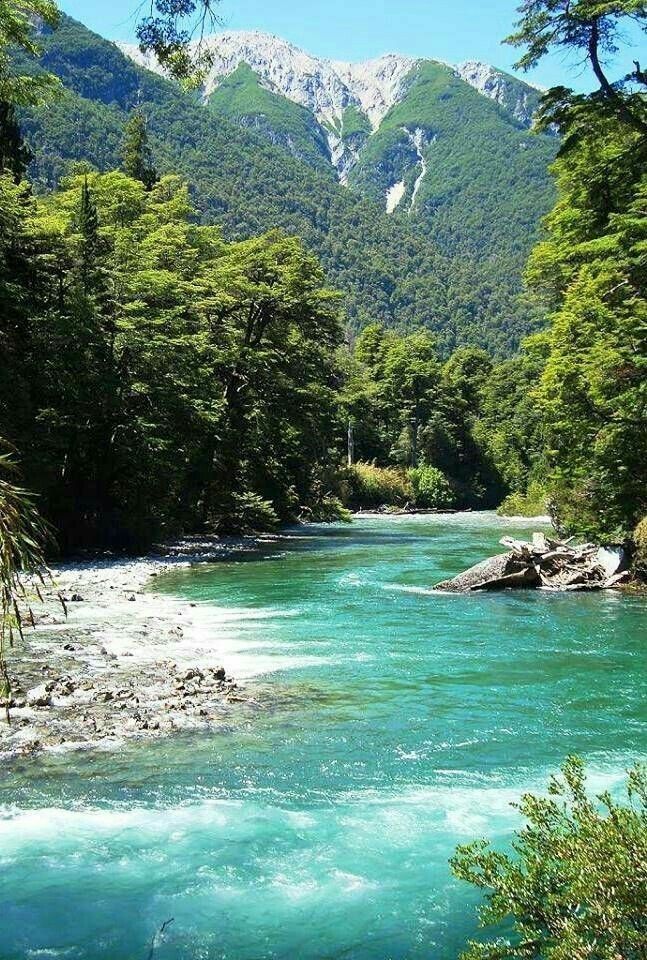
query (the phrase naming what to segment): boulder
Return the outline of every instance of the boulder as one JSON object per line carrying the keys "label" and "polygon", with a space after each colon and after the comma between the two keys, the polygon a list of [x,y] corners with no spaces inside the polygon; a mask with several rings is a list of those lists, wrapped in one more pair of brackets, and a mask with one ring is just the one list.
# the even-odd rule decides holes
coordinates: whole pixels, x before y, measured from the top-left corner
{"label": "boulder", "polygon": [[51,706],[51,695],[50,697],[51,684],[41,684],[27,692],[26,701],[29,706],[36,707],[42,707]]}
{"label": "boulder", "polygon": [[479,588],[488,581],[497,581],[512,572],[513,554],[509,552],[491,557],[478,563],[454,578],[444,581],[436,585],[435,589],[453,592],[467,592]]}

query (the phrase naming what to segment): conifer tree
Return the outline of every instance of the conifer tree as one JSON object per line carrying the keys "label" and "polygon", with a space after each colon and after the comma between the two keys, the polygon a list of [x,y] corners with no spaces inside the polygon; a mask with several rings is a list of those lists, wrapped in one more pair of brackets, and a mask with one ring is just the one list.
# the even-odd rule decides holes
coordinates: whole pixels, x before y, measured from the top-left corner
{"label": "conifer tree", "polygon": [[123,159],[122,168],[126,175],[144,184],[146,190],[151,190],[158,179],[157,172],[154,167],[147,131],[146,121],[141,111],[137,110],[132,113],[125,127],[122,154]]}
{"label": "conifer tree", "polygon": [[98,214],[86,177],[83,182],[77,216],[77,228],[81,238],[79,266],[80,278],[83,288],[87,292],[93,289],[96,278],[97,257],[99,249]]}
{"label": "conifer tree", "polygon": [[31,151],[23,141],[19,125],[17,121],[13,104],[7,101],[0,100],[0,171],[7,171],[12,175],[16,183],[21,181],[32,156]]}

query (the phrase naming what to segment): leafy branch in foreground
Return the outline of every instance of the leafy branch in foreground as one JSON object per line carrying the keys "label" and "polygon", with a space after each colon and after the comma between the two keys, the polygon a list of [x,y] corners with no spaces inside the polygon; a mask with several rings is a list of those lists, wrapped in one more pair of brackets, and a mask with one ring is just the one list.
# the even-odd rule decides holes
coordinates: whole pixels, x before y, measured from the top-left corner
{"label": "leafy branch in foreground", "polygon": [[0,2],[0,103],[17,105],[37,104],[46,94],[59,86],[59,80],[47,72],[19,74],[14,67],[13,52],[19,50],[34,58],[41,53],[37,32],[34,28],[35,23],[43,23],[53,27],[57,25],[59,18],[59,11],[53,0],[13,0],[13,2]]}
{"label": "leafy branch in foreground", "polygon": [[544,96],[539,118],[541,127],[556,121],[562,128],[571,110],[586,107],[609,113],[643,135],[647,135],[647,119],[645,113],[644,91],[647,86],[647,73],[638,61],[634,61],[635,69],[623,77],[613,80],[608,77],[606,61],[615,56],[625,40],[624,28],[633,23],[643,32],[647,30],[647,8],[642,0],[524,0],[518,9],[520,16],[515,32],[504,41],[525,50],[515,66],[526,71],[533,68],[547,55],[558,51],[573,55],[579,64],[588,64],[596,79],[599,88],[589,95],[579,96],[564,87],[554,87]]}
{"label": "leafy branch in foreground", "polygon": [[9,704],[11,688],[6,659],[8,650],[13,647],[17,636],[22,638],[24,617],[19,605],[26,603],[30,622],[34,626],[34,618],[28,603],[27,590],[24,579],[25,575],[33,574],[42,584],[46,571],[42,548],[46,533],[46,528],[37,511],[30,494],[7,477],[15,474],[15,464],[9,454],[0,453],[0,699],[4,700],[7,719],[9,722]]}
{"label": "leafy branch in foreground", "polygon": [[206,71],[212,65],[212,55],[203,42],[207,33],[221,23],[214,10],[220,0],[150,0],[150,12],[140,20],[136,32],[141,52],[153,54],[169,76],[190,86],[199,85]]}
{"label": "leafy branch in foreground", "polygon": [[647,780],[645,768],[638,767],[628,773],[627,790],[628,805],[620,805],[607,792],[592,800],[587,793],[583,762],[572,756],[563,764],[562,777],[550,778],[547,798],[526,794],[517,807],[528,822],[513,841],[513,857],[490,849],[485,840],[459,847],[450,864],[456,876],[486,891],[486,902],[479,912],[482,926],[507,926],[511,934],[484,942],[471,942],[461,960],[643,960],[647,955]]}

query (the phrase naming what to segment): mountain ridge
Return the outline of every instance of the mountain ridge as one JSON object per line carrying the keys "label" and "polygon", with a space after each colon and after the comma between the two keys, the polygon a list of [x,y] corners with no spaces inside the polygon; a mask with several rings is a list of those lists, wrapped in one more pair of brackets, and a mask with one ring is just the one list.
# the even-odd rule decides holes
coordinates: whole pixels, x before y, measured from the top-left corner
{"label": "mountain ridge", "polygon": [[[367,119],[370,129],[365,130],[365,141],[378,132],[382,123],[392,109],[402,102],[422,65],[434,64],[450,71],[484,97],[493,101],[523,128],[530,128],[540,93],[535,88],[488,64],[470,60],[455,66],[434,58],[418,58],[392,53],[356,62],[317,57],[281,37],[260,31],[226,31],[203,38],[202,49],[209,55],[210,63],[201,88],[202,97],[208,101],[224,82],[244,64],[258,77],[261,86],[310,111],[327,139],[330,160],[343,183],[347,182],[350,171],[357,161],[363,143],[347,144],[343,129],[345,112],[352,108]],[[151,54],[142,54],[137,45],[115,41],[119,49],[135,63],[163,76],[164,72]]]}

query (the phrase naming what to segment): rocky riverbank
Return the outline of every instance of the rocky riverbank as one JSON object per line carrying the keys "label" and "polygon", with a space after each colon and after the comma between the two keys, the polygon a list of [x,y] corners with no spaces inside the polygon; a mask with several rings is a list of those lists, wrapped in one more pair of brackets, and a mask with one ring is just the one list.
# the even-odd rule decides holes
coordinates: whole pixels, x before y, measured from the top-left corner
{"label": "rocky riverbank", "polygon": [[98,746],[113,748],[127,738],[159,736],[181,730],[226,727],[242,709],[259,709],[259,703],[250,686],[231,676],[225,646],[220,642],[222,630],[211,607],[156,594],[151,588],[159,574],[198,563],[209,563],[226,555],[256,549],[260,540],[251,537],[233,541],[192,538],[176,543],[157,555],[133,560],[103,559],[64,564],[52,570],[53,582],[40,590],[43,602],[34,595],[34,629],[25,630],[25,639],[8,659],[13,686],[9,712],[10,722],[0,717],[0,756],[19,755],[45,749],[68,749]]}

